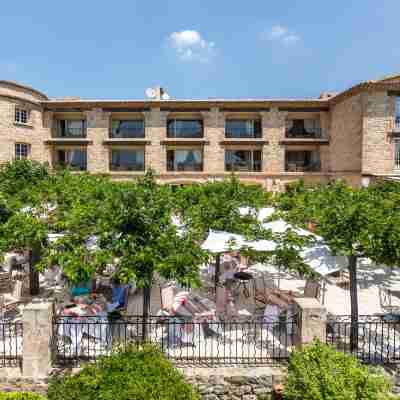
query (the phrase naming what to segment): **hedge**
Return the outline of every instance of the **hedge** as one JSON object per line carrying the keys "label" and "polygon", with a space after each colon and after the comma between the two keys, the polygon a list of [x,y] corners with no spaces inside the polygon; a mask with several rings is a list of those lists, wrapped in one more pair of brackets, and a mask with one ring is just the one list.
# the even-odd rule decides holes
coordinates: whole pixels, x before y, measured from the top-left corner
{"label": "hedge", "polygon": [[128,400],[132,399],[139,400],[199,400],[198,394],[185,380],[182,373],[176,369],[160,350],[154,347],[147,345],[140,348],[130,347],[124,351],[116,352],[107,357],[101,358],[97,364],[87,365],[78,374],[55,378],[49,382],[48,394],[48,400]]}
{"label": "hedge", "polygon": [[0,400],[45,400],[45,397],[42,396],[38,394],[27,392],[11,392],[3,393],[5,392],[0,392]]}

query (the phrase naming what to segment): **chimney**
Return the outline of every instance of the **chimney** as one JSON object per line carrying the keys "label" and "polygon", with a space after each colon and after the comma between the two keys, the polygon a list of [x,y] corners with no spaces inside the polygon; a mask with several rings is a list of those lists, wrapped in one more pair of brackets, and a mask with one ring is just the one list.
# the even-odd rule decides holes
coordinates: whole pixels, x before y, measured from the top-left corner
{"label": "chimney", "polygon": [[155,99],[157,100],[161,100],[163,97],[164,92],[165,92],[163,88],[158,86],[158,87],[155,88],[156,94]]}
{"label": "chimney", "polygon": [[328,99],[337,95],[337,93],[335,92],[322,92],[319,97],[319,99]]}

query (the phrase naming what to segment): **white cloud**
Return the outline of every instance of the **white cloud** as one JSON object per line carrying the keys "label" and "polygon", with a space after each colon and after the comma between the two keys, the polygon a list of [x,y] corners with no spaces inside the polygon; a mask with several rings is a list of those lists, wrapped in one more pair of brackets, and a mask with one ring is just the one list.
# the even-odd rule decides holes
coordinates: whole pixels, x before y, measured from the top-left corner
{"label": "white cloud", "polygon": [[301,40],[300,36],[290,31],[288,27],[279,24],[271,27],[269,30],[262,33],[261,37],[263,40],[267,40],[276,41],[287,45],[296,43]]}
{"label": "white cloud", "polygon": [[287,27],[280,25],[276,25],[272,27],[270,31],[270,38],[273,39],[277,39],[285,36],[288,32],[288,31]]}
{"label": "white cloud", "polygon": [[293,43],[299,42],[300,38],[298,35],[292,34],[288,34],[290,35],[286,35],[283,39],[284,42],[288,44]]}
{"label": "white cloud", "polygon": [[184,31],[174,32],[169,35],[168,42],[169,42],[169,46],[175,50],[177,54],[179,59],[183,61],[193,61],[208,62],[213,55],[215,50],[215,43],[211,41],[207,42],[201,35],[200,33],[194,30],[182,30]]}

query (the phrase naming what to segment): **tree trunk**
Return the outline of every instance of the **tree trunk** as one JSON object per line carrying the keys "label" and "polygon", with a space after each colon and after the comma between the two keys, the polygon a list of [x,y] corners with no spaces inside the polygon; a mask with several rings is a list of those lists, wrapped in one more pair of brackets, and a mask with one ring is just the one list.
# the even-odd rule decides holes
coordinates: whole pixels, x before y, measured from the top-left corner
{"label": "tree trunk", "polygon": [[143,309],[142,318],[142,339],[144,343],[147,339],[148,333],[148,320],[150,309],[151,295],[151,291],[152,287],[150,282],[149,284],[144,287],[143,290]]}
{"label": "tree trunk", "polygon": [[357,283],[357,256],[349,256],[348,259],[349,264],[350,284],[350,289],[351,311],[351,321],[350,344],[350,348],[351,352],[356,352],[358,348],[358,306]]}
{"label": "tree trunk", "polygon": [[39,274],[36,268],[36,266],[40,260],[40,253],[41,253],[39,248],[32,248],[29,252],[29,281],[30,295],[34,296],[39,294]]}
{"label": "tree trunk", "polygon": [[215,295],[217,292],[217,288],[219,284],[220,272],[220,260],[221,256],[222,255],[218,254],[216,256],[215,274],[214,278],[215,288]]}

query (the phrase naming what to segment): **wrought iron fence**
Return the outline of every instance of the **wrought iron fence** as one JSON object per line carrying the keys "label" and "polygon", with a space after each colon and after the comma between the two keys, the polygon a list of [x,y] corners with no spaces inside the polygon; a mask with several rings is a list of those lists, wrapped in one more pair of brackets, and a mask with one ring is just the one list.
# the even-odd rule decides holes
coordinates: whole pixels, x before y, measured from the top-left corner
{"label": "wrought iron fence", "polygon": [[351,332],[351,316],[335,316],[328,319],[326,334],[326,339],[327,343],[333,345],[339,350],[356,355],[361,361],[371,363],[381,363],[385,364],[392,363],[400,363],[400,316],[389,315],[381,316],[364,315],[359,317],[356,330],[357,334],[354,340],[355,344],[353,350],[350,342]]}
{"label": "wrought iron fence", "polygon": [[11,367],[20,365],[22,361],[22,351],[23,329],[23,324],[21,323],[0,321],[0,367]]}
{"label": "wrought iron fence", "polygon": [[166,355],[170,359],[179,364],[253,364],[265,364],[278,360],[287,359],[291,351],[297,324],[295,320],[278,322],[266,322],[262,319],[254,319],[250,321],[210,321],[206,319],[194,321],[175,317],[154,317],[130,316],[115,320],[96,317],[85,317],[75,318],[59,316],[54,319],[54,335],[55,359],[58,364],[78,364],[82,361],[95,361],[101,356],[108,355],[116,346],[124,348],[129,345],[139,346],[146,342],[157,345]]}

